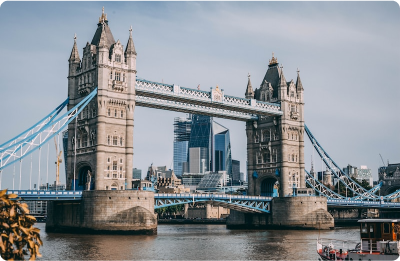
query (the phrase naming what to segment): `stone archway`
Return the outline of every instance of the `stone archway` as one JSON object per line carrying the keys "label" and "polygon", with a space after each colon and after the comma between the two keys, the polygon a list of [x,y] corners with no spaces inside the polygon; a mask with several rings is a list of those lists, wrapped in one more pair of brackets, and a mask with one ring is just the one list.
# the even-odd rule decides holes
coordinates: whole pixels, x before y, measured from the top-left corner
{"label": "stone archway", "polygon": [[110,189],[113,190],[118,190],[118,184],[114,182],[111,186]]}
{"label": "stone archway", "polygon": [[261,182],[260,196],[277,197],[279,196],[279,182],[276,178],[270,177],[266,178]]}
{"label": "stone archway", "polygon": [[[87,190],[88,188],[88,184],[87,184],[90,178],[90,180],[89,190],[94,190],[94,183],[95,179],[94,174],[91,167],[88,165],[84,165],[80,167],[78,171],[78,178],[76,182],[76,190]],[[90,173],[90,177],[89,176]]]}

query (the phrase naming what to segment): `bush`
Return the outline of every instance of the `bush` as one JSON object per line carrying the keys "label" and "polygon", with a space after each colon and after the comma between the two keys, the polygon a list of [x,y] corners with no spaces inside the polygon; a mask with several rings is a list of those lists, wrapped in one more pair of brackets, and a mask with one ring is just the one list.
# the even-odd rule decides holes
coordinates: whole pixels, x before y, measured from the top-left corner
{"label": "bush", "polygon": [[29,210],[26,203],[20,203],[19,200],[10,200],[18,197],[14,194],[6,195],[7,189],[0,191],[0,254],[3,259],[8,260],[24,260],[26,256],[30,255],[30,260],[34,260],[42,255],[39,252],[39,247],[43,244],[40,238],[40,229],[33,227],[36,221],[35,217],[29,215]]}

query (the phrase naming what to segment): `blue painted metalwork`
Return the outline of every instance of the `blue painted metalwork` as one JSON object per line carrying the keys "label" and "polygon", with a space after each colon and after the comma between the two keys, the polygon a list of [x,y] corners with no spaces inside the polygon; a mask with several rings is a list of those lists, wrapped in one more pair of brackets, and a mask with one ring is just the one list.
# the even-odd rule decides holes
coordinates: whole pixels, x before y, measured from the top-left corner
{"label": "blue painted metalwork", "polygon": [[215,205],[220,205],[225,207],[243,212],[256,213],[270,213],[270,202],[272,201],[272,197],[248,196],[239,195],[217,194],[165,194],[155,193],[155,209],[171,206],[183,204],[190,204],[198,202],[203,203],[207,203]]}
{"label": "blue painted metalwork", "polygon": [[[0,145],[0,153],[4,151],[9,147],[12,145],[14,146],[19,144],[24,141],[27,136],[24,135],[31,135],[30,132],[35,133],[40,132],[43,128],[48,122],[52,122],[56,117],[65,107],[68,103],[69,102],[69,98],[68,97],[65,101],[58,106],[51,112],[39,121],[29,128],[16,136],[15,137]],[[39,128],[37,129],[35,131],[35,128]]]}
{"label": "blue painted metalwork", "polygon": [[[366,196],[369,198],[378,198],[378,196],[374,194],[370,194],[366,195],[367,190],[365,189],[353,180],[352,180],[350,176],[343,172],[340,168],[332,159],[326,152],[318,142],[312,134],[306,125],[305,126],[305,130],[309,138],[320,157],[333,174],[338,178],[338,180],[354,193],[355,195]],[[332,163],[334,166],[333,168],[331,165]]]}
{"label": "blue painted metalwork", "polygon": [[9,190],[8,189],[7,194],[14,194],[18,195],[18,197],[14,199],[18,200],[29,201],[56,201],[61,200],[81,200],[82,196],[82,191],[54,191],[32,190]]}
{"label": "blue painted metalwork", "polygon": [[[0,171],[10,165],[16,162],[21,160],[27,156],[47,142],[56,135],[63,130],[63,128],[69,124],[97,94],[97,87],[93,91],[74,107],[64,114],[56,119],[50,121],[45,124],[40,130],[41,131],[32,134],[20,141],[15,144],[13,144],[3,150],[3,151],[0,155]],[[42,133],[46,135],[42,141],[41,137]],[[39,136],[39,143],[37,140]]]}

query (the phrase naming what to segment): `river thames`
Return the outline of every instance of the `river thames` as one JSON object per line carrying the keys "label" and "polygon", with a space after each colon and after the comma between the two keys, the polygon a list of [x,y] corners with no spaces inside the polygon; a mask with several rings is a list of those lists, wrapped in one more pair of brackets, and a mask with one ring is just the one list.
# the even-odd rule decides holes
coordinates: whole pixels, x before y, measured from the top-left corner
{"label": "river thames", "polygon": [[326,231],[274,230],[229,230],[223,225],[158,225],[158,234],[154,236],[102,235],[85,235],[50,233],[45,233],[45,223],[39,223],[35,226],[41,229],[41,235],[44,245],[39,249],[43,256],[40,260],[319,260],[316,251],[316,240],[319,236],[323,238],[331,238],[350,241],[349,246],[354,247],[359,239],[359,228],[346,228]]}

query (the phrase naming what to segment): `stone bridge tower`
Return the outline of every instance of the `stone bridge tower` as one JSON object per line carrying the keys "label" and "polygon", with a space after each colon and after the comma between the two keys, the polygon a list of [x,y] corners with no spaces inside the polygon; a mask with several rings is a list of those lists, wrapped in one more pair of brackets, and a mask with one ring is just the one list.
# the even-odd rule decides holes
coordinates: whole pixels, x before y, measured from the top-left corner
{"label": "stone bridge tower", "polygon": [[107,16],[103,9],[95,33],[91,42],[84,47],[82,59],[80,59],[75,37],[73,46],[69,61],[68,85],[69,109],[76,105],[87,95],[97,87],[98,91],[97,95],[80,114],[77,118],[68,125],[68,145],[66,178],[67,182],[67,189],[114,190],[123,190],[131,187],[133,151],[133,122],[135,103],[136,61],[136,53],[132,37],[132,27],[130,31],[129,38],[125,49],[119,40],[115,41],[108,24]]}
{"label": "stone bridge tower", "polygon": [[280,67],[276,57],[273,55],[264,78],[259,88],[253,91],[249,76],[246,94],[246,98],[251,99],[274,103],[280,103],[283,114],[281,117],[266,117],[262,116],[258,121],[252,122],[247,122],[246,126],[247,142],[249,195],[253,195],[276,196],[285,197],[293,194],[294,188],[305,188],[304,157],[304,110],[303,89],[298,70],[296,82],[286,80],[283,71],[283,66]]}

